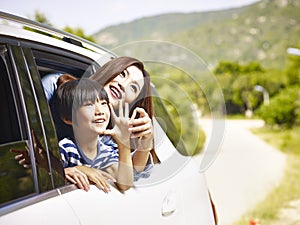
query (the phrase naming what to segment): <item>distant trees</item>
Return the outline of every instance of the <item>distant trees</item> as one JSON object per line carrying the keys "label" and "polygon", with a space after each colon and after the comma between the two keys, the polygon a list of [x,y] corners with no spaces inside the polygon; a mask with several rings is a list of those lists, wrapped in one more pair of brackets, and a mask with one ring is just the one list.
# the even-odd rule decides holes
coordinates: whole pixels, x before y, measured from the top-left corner
{"label": "distant trees", "polygon": [[265,121],[267,125],[271,125],[272,126],[276,125],[283,126],[289,128],[295,125],[300,124],[300,106],[299,102],[300,92],[300,85],[293,85],[295,86],[290,86],[284,89],[271,99],[269,105],[263,105],[257,110],[257,114]]}
{"label": "distant trees", "polygon": [[[214,72],[222,88],[223,93],[228,114],[236,114],[243,113],[247,110],[253,111],[265,121],[267,125],[273,126],[276,125],[290,127],[300,124],[300,56],[289,56],[288,58],[286,70],[263,69],[259,63],[253,62],[245,65],[241,65],[236,62],[220,62],[214,70]],[[258,85],[267,91],[270,97],[269,105],[263,104],[263,94],[254,88]]]}
{"label": "distant trees", "polygon": [[[67,32],[75,35],[79,37],[83,38],[92,42],[96,42],[93,36],[91,35],[86,35],[83,29],[81,28],[73,28],[69,26],[67,26],[62,29],[63,30]],[[45,25],[53,26],[52,24],[47,18],[44,14],[36,10],[34,14],[33,19],[34,20],[40,23],[47,24]]]}
{"label": "distant trees", "polygon": [[242,65],[237,62],[220,62],[217,66],[213,71],[217,78],[221,86],[224,95],[227,113],[232,114],[244,113],[246,111],[255,109],[261,101],[260,94],[254,90],[255,85],[260,85],[265,86],[266,82],[263,78],[265,75],[266,71],[262,68],[260,64],[256,62],[252,62],[246,65]]}

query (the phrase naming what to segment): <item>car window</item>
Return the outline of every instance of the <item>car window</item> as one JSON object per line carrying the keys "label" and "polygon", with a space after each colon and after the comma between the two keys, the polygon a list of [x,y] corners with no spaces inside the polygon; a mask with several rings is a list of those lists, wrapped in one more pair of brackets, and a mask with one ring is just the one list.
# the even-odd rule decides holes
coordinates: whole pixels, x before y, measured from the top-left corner
{"label": "car window", "polygon": [[0,123],[2,128],[0,130],[0,205],[10,201],[33,194],[35,191],[32,173],[30,169],[26,170],[18,164],[14,154],[10,152],[10,149],[25,149],[27,145],[27,141],[22,137],[18,114],[10,81],[6,64],[7,54],[7,49],[5,45],[0,45],[0,70],[1,74],[0,79],[0,105],[1,103],[0,112]]}
{"label": "car window", "polygon": [[67,73],[72,75],[76,77],[88,76],[92,74],[95,70],[97,68],[97,64],[95,64],[90,60],[68,52],[52,49],[52,52],[47,49],[32,49],[33,55],[41,78],[49,74],[58,73]]}
{"label": "car window", "polygon": [[[51,113],[49,109],[48,102],[44,95],[44,89],[42,85],[41,80],[37,66],[35,60],[36,59],[33,55],[31,49],[24,48],[24,57],[28,65],[29,71],[30,76],[29,77],[32,83],[32,88],[34,89],[34,93],[36,97],[36,103],[40,119],[43,133],[42,135],[45,142],[45,147],[49,153],[49,158],[53,157],[60,161],[60,154],[56,134],[53,121],[51,118]],[[59,187],[65,184],[65,181],[61,177],[63,173],[63,168],[54,167],[50,161],[51,166],[49,166],[49,171],[52,175],[53,178],[52,182],[54,187]]]}
{"label": "car window", "polygon": [[162,101],[155,88],[153,88],[152,93],[153,93],[153,97],[154,113],[157,121],[168,137],[174,146],[177,150],[179,152],[183,155],[187,155],[187,151],[185,146],[177,129],[175,126],[173,121],[170,115],[164,105]]}
{"label": "car window", "polygon": [[[55,94],[57,78],[62,74],[66,73],[72,75],[76,77],[89,76],[94,72],[98,65],[91,60],[72,53],[60,50],[54,49],[40,49],[36,48],[32,50],[36,66],[33,67],[38,69],[39,77],[39,81],[34,81],[41,84],[42,79],[42,85],[39,85],[44,88],[42,95],[46,94],[47,103],[44,103],[49,105],[48,110],[50,107],[50,115],[52,115],[47,117],[52,119],[53,123],[56,129],[56,134],[59,140],[64,136],[68,135],[72,133],[72,127],[69,126],[62,122],[55,106],[54,94]],[[45,99],[43,95],[43,100]],[[57,140],[56,143],[57,146]]]}

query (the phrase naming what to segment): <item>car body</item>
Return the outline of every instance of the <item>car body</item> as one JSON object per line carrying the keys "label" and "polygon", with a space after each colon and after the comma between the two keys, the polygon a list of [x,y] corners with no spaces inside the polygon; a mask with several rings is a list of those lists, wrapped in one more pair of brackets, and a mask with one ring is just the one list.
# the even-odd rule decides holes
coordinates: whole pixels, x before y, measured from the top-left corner
{"label": "car body", "polygon": [[[212,206],[209,192],[206,185],[205,174],[199,171],[198,165],[189,157],[181,155],[175,147],[181,141],[170,138],[154,117],[156,155],[160,162],[155,165],[150,178],[142,179],[135,183],[134,187],[122,194],[111,182],[112,191],[107,194],[92,185],[88,192],[78,189],[75,185],[67,183],[62,171],[63,167],[55,168],[50,158],[53,156],[60,159],[58,144],[55,127],[49,106],[45,96],[41,80],[44,75],[63,71],[80,77],[89,75],[106,62],[116,55],[104,48],[53,28],[22,18],[2,12],[0,12],[0,19],[9,21],[9,25],[0,25],[0,84],[1,100],[0,121],[1,126],[0,140],[0,224],[44,224],[81,224],[85,225],[100,224],[192,224],[201,224],[208,225],[215,224],[214,211]],[[10,149],[26,149],[30,152],[31,168],[25,168],[18,163]],[[36,162],[39,153],[35,149],[35,138],[32,131],[47,153],[45,160],[47,168],[41,168]],[[173,125],[166,110],[164,115],[159,115],[171,129]],[[163,104],[156,95],[154,107],[159,107],[165,110]]]}

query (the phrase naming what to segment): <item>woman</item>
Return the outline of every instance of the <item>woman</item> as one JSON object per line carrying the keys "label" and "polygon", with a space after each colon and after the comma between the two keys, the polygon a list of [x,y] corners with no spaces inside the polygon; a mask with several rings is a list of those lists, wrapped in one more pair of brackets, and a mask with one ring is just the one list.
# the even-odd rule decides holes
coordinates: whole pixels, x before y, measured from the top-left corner
{"label": "woman", "polygon": [[[134,169],[135,177],[148,177],[151,171],[153,162],[152,156],[156,157],[153,150],[153,128],[151,119],[153,115],[152,104],[152,100],[149,74],[146,71],[142,62],[132,57],[119,57],[113,59],[105,64],[89,78],[94,80],[104,87],[115,111],[117,111],[119,101],[126,102],[129,104],[130,112],[130,121],[131,143],[132,147],[135,151],[132,158]],[[89,186],[88,179],[97,185],[105,174],[87,167],[78,167],[78,169],[72,168],[65,170],[66,175],[73,177],[79,187],[88,190]],[[43,81],[46,90],[48,86],[54,86]],[[152,155],[150,153],[152,149]]]}
{"label": "woman", "polygon": [[89,79],[95,80],[103,86],[107,93],[110,101],[112,104],[114,109],[117,109],[118,103],[119,100],[129,103],[131,120],[130,121],[132,126],[130,130],[132,133],[132,141],[133,147],[137,150],[133,158],[134,167],[138,173],[139,172],[143,171],[149,157],[149,153],[153,148],[153,128],[151,119],[153,115],[152,102],[152,98],[149,74],[146,71],[142,62],[134,58],[125,56],[121,57],[115,58],[105,64],[95,73]]}

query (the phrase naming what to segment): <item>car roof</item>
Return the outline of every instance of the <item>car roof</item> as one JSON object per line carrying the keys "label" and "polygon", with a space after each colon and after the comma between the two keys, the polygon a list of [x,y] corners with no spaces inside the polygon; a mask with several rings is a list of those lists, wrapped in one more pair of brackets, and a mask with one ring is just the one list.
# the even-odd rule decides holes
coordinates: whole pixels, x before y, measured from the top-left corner
{"label": "car roof", "polygon": [[4,21],[0,25],[0,34],[3,36],[7,36],[19,39],[26,40],[51,46],[56,47],[70,51],[90,58],[95,61],[101,60],[101,62],[105,62],[116,56],[115,54],[101,46],[74,35],[41,23],[17,16],[0,11],[0,20]]}

